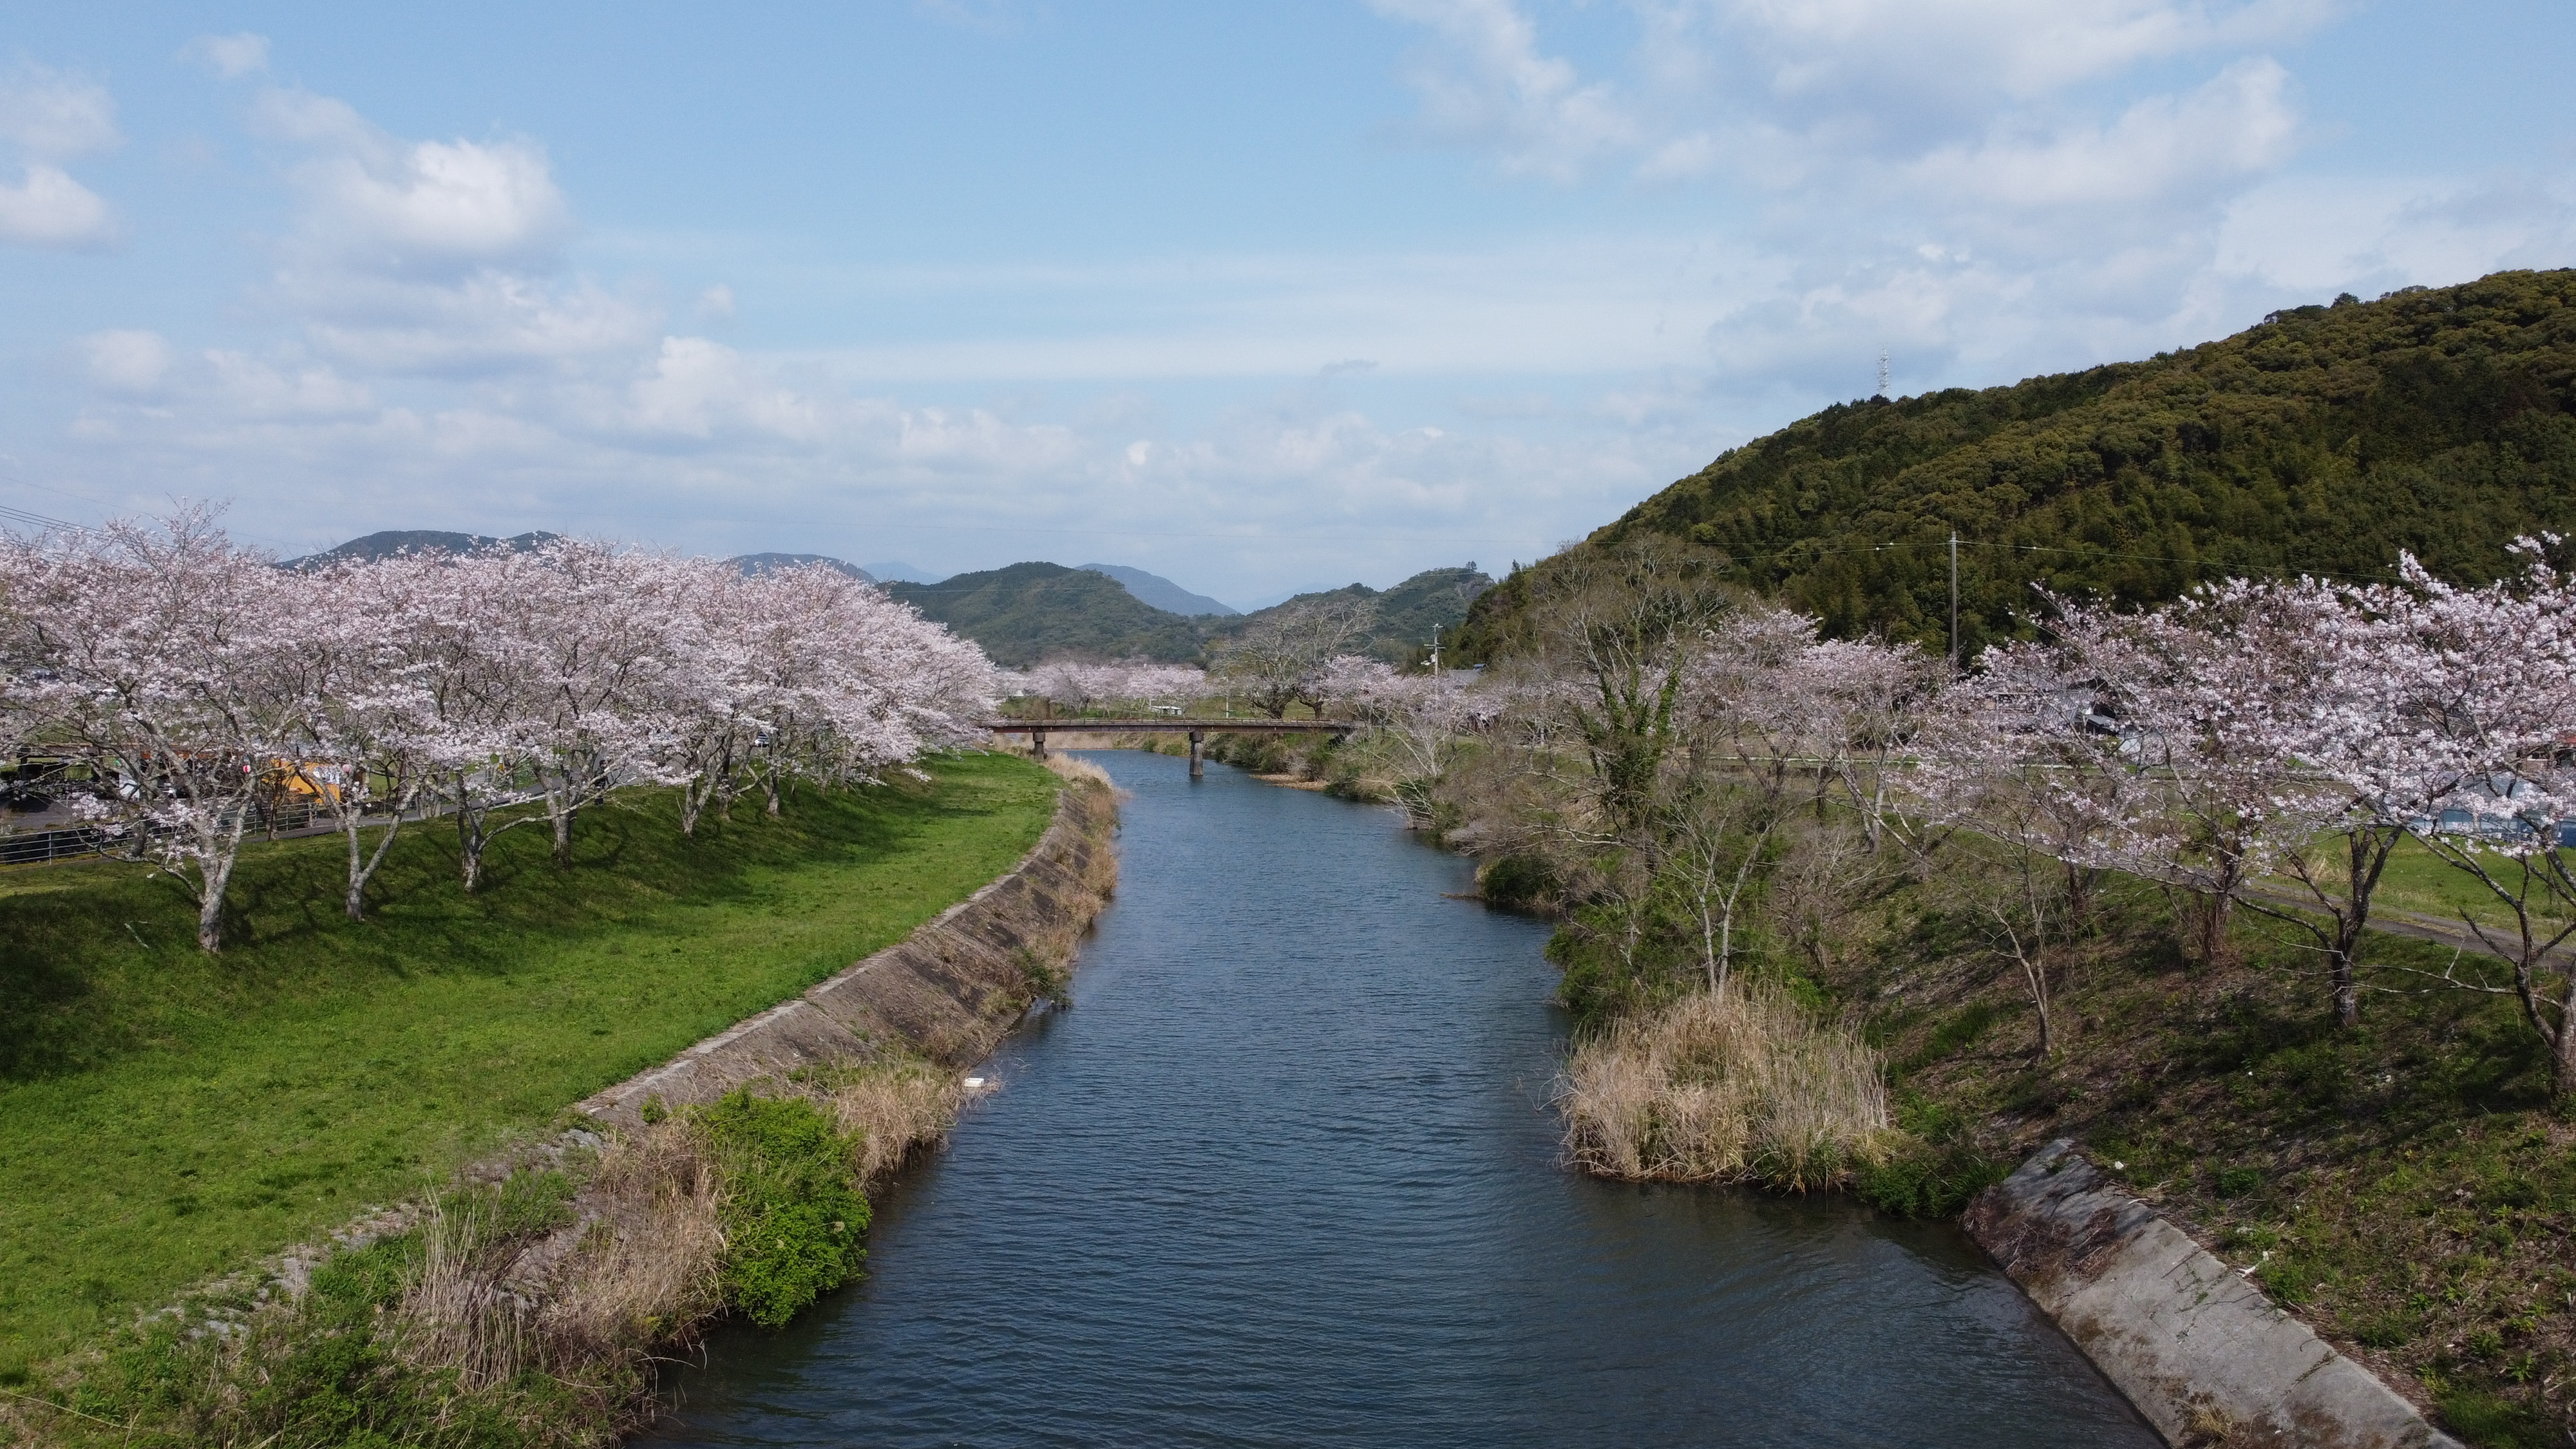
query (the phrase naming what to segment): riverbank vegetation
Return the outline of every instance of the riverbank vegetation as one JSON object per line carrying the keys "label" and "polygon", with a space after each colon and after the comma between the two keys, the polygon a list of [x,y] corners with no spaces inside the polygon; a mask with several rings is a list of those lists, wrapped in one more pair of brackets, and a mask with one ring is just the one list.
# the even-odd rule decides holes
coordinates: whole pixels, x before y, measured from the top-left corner
{"label": "riverbank vegetation", "polygon": [[712,1319],[730,1314],[775,1328],[860,1270],[871,1193],[912,1153],[946,1136],[959,1100],[943,1071],[898,1055],[839,1067],[819,1078],[765,1081],[541,1164],[432,1195],[371,1239],[320,1262],[300,1294],[243,1281],[197,1296],[108,1340],[55,1403],[20,1400],[16,1419],[51,1444],[140,1446],[271,1445],[283,1449],[408,1445],[525,1449],[607,1445],[651,1418],[655,1360],[690,1344]]}
{"label": "riverbank vegetation", "polygon": [[1690,993],[1660,1012],[1621,1017],[1576,1044],[1565,1067],[1561,1101],[1570,1156],[1588,1171],[1621,1179],[1773,1184],[1795,1190],[1831,1184],[1886,1159],[1889,1116],[1881,1061],[1855,1031],[1820,1021],[1779,982],[1738,979],[1715,991]]}
{"label": "riverbank vegetation", "polygon": [[[673,791],[622,794],[583,823],[571,870],[556,868],[543,836],[517,831],[495,842],[483,888],[469,896],[455,884],[455,841],[441,831],[408,834],[385,864],[369,919],[351,923],[332,906],[338,843],[326,837],[250,846],[239,869],[232,943],[216,958],[193,949],[193,904],[139,867],[110,863],[25,870],[0,879],[0,927],[7,935],[6,1077],[0,1088],[0,1375],[17,1387],[45,1360],[190,1286],[444,1181],[456,1167],[546,1124],[567,1105],[795,992],[885,945],[1007,870],[1047,828],[1057,782],[1034,764],[983,754],[925,761],[927,777],[854,792],[797,791],[774,819],[758,811],[681,836]],[[886,1120],[854,1110],[849,1128]]]}
{"label": "riverbank vegetation", "polygon": [[[1451,843],[1478,853],[1488,899],[1555,914],[1563,996],[1580,1023],[1563,1094],[1571,1159],[1611,1175],[1844,1186],[1891,1210],[1947,1215],[2051,1135],[2075,1134],[2095,1157],[2273,1293],[2480,1443],[2556,1442],[2576,1361],[2575,1283],[2559,1265],[2576,1202],[2566,1105],[2576,883],[2558,839],[2576,804],[2564,722],[2576,716],[2576,585],[2534,540],[2513,577],[2471,589],[2396,560],[2397,583],[2233,582],[2143,614],[2053,598],[2042,639],[1988,649],[1961,675],[1911,647],[1823,638],[1819,622],[1733,588],[1715,555],[1650,539],[1571,552],[1530,571],[1521,641],[1474,682],[1381,678],[1335,706],[1387,719],[1376,740],[1307,750],[1302,769],[1328,775],[1343,756],[1407,757],[1406,727],[1445,729],[1447,760],[1387,790]],[[1764,1135],[1779,1062],[1841,1061],[1818,1079],[1885,1083],[1886,1109],[1781,1115],[1839,1125],[1804,1155]]]}

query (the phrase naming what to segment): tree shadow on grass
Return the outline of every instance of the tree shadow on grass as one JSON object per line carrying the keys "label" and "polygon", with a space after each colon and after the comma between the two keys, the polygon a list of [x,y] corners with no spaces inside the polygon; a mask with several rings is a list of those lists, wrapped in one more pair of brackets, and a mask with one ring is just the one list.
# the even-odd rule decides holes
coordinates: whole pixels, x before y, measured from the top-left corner
{"label": "tree shadow on grass", "polygon": [[170,879],[111,864],[50,867],[60,885],[0,894],[0,1083],[36,1080],[93,1068],[136,1050],[185,1043],[273,1000],[340,994],[427,976],[506,977],[526,963],[533,942],[572,942],[607,929],[631,929],[671,906],[754,904],[778,889],[777,874],[822,859],[857,869],[902,858],[935,823],[1008,811],[1019,791],[971,763],[936,786],[904,781],[844,794],[800,790],[777,820],[753,807],[693,839],[679,835],[675,804],[666,794],[590,814],[576,826],[576,868],[557,870],[543,824],[511,831],[493,842],[482,889],[468,896],[458,883],[459,846],[451,823],[427,820],[406,827],[368,892],[368,919],[351,923],[342,910],[347,853],[338,835],[251,844],[244,852],[227,906],[227,949],[211,958],[195,950],[195,906]]}

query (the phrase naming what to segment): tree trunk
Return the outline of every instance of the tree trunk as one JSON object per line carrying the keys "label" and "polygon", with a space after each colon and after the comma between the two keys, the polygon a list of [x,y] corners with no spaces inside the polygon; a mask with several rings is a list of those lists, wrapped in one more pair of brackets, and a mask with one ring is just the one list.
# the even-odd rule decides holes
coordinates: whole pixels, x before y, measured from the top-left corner
{"label": "tree trunk", "polygon": [[553,831],[553,861],[558,868],[569,869],[572,865],[572,826],[579,807],[567,802],[562,809],[550,812]]}
{"label": "tree trunk", "polygon": [[222,944],[222,912],[230,874],[237,859],[248,813],[246,808],[234,812],[229,827],[209,843],[208,854],[199,860],[201,884],[198,943],[202,951],[211,954],[220,952]]}
{"label": "tree trunk", "polygon": [[484,815],[474,807],[469,787],[460,775],[456,788],[458,830],[460,839],[460,872],[463,891],[470,894],[478,888],[483,862],[483,851],[490,838],[483,828]]}
{"label": "tree trunk", "polygon": [[2339,942],[2330,956],[2329,967],[2336,1023],[2341,1028],[2357,1027],[2360,1020],[2359,1001],[2353,955],[2355,945],[2344,943],[2345,932],[2338,932]]}
{"label": "tree trunk", "polygon": [[348,860],[344,906],[348,919],[358,921],[363,919],[363,887],[366,876],[361,835],[357,812],[345,799],[341,805],[341,823],[347,846]]}
{"label": "tree trunk", "polygon": [[2232,891],[2197,892],[2197,955],[2204,966],[2218,965],[2226,959],[2228,937],[2234,899]]}
{"label": "tree trunk", "polygon": [[2558,1007],[2556,1029],[2553,1034],[2544,1024],[2543,1035],[2549,1048],[2552,1096],[2556,1103],[2564,1105],[2576,1096],[2576,1030],[2570,1030],[2569,1022],[2576,1021],[2576,973],[2572,973],[2565,981]]}
{"label": "tree trunk", "polygon": [[219,890],[210,886],[202,896],[197,935],[200,949],[210,955],[221,951],[221,921],[223,898]]}

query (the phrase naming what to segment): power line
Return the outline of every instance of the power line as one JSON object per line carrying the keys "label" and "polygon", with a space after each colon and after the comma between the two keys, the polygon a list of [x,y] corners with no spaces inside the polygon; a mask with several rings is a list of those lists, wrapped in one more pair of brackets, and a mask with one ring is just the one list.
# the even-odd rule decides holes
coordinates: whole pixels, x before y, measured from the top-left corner
{"label": "power line", "polygon": [[49,532],[85,534],[91,530],[81,525],[43,515],[0,505],[0,522],[32,527]]}
{"label": "power line", "polygon": [[[2266,569],[2244,564],[2232,564],[2216,559],[1975,540],[1959,538],[1954,545],[1959,548],[1978,548],[2016,553],[2069,555],[2090,559],[2165,562],[2228,570],[2235,574],[2274,577],[2304,576],[2372,581],[2394,580],[2403,577],[2393,569],[2359,573],[2320,569]],[[1761,553],[1728,553],[1729,564],[1744,568],[1756,562],[1793,558],[1818,558],[1852,554],[1951,548],[1950,540],[1936,539],[1926,541],[1844,545],[1814,548],[1790,548]]]}

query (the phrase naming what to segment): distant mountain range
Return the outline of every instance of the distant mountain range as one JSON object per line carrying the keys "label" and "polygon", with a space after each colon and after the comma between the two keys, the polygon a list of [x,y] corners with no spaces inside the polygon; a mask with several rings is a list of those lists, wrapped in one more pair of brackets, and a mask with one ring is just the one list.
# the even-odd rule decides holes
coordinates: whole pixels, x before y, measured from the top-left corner
{"label": "distant mountain range", "polygon": [[885,585],[889,594],[981,645],[996,661],[1010,667],[1026,667],[1050,656],[1069,654],[1100,658],[1141,657],[1170,662],[1194,660],[1204,647],[1200,629],[1190,618],[1150,606],[1105,573],[1028,561],[1001,569],[961,574],[935,584],[900,582]]}
{"label": "distant mountain range", "polygon": [[1233,616],[1243,612],[1214,598],[1191,592],[1169,580],[1137,568],[1110,564],[1087,563],[1074,567],[1104,574],[1121,583],[1139,600],[1161,610],[1186,616]]}
{"label": "distant mountain range", "polygon": [[283,568],[311,568],[345,560],[372,561],[407,553],[463,553],[498,546],[524,551],[560,537],[554,533],[535,531],[505,538],[458,532],[427,530],[386,530],[351,540],[326,551],[283,561]]}
{"label": "distant mountain range", "polygon": [[[1477,596],[1493,582],[1472,565],[1426,571],[1382,592],[1357,583],[1339,590],[1304,594],[1252,614],[1206,613],[1190,616],[1152,605],[1129,584],[1096,567],[1073,569],[1033,562],[956,577],[936,584],[889,583],[888,592],[981,645],[997,661],[1016,668],[1061,655],[1101,658],[1141,657],[1172,662],[1194,662],[1254,623],[1310,602],[1360,602],[1374,605],[1378,620],[1363,644],[1364,651],[1395,663],[1411,663],[1426,653],[1435,626],[1453,632]],[[1202,600],[1148,574],[1143,576],[1189,601]]]}
{"label": "distant mountain range", "polygon": [[903,581],[924,583],[938,582],[938,574],[900,560],[887,560],[862,565],[863,569],[876,580],[883,582]]}
{"label": "distant mountain range", "polygon": [[765,552],[738,556],[727,561],[736,564],[745,576],[756,576],[774,571],[818,564],[826,566],[849,576],[870,582],[878,582],[880,578],[867,570],[832,557],[814,554]]}
{"label": "distant mountain range", "polygon": [[[1308,602],[1362,602],[1374,605],[1378,618],[1364,645],[1366,651],[1395,663],[1410,663],[1425,654],[1435,627],[1454,632],[1474,599],[1494,582],[1471,565],[1425,571],[1382,592],[1360,584],[1302,595],[1248,614],[1139,568],[1097,563],[1073,568],[1046,562],[1029,562],[932,581],[898,560],[861,567],[817,553],[762,552],[727,559],[748,575],[817,563],[881,585],[887,592],[982,646],[998,663],[1017,668],[1062,655],[1107,659],[1140,657],[1169,662],[1193,662],[1255,622]],[[408,552],[465,552],[488,547],[532,548],[559,536],[535,531],[507,538],[428,530],[387,530],[288,562],[288,567],[311,567],[344,559],[374,560]]]}

